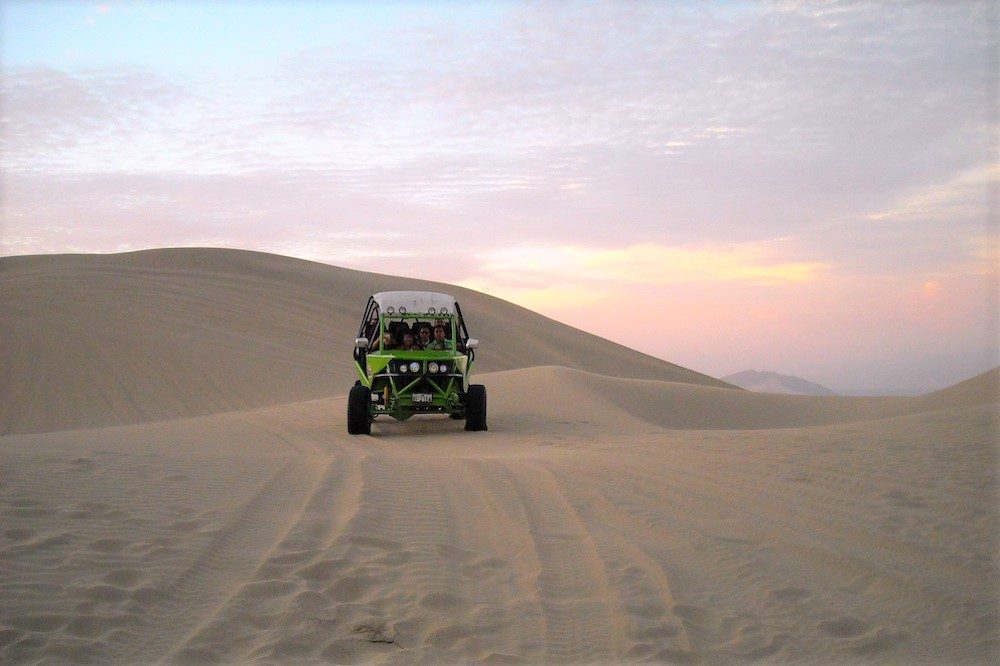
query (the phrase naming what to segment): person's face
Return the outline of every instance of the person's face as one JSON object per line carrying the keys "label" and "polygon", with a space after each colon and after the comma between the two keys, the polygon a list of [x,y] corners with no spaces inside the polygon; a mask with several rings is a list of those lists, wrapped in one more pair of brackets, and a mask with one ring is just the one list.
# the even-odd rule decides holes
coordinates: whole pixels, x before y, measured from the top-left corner
{"label": "person's face", "polygon": [[430,330],[425,328],[420,330],[420,339],[425,342],[429,341],[430,337]]}
{"label": "person's face", "polygon": [[435,329],[434,334],[436,341],[443,341],[445,338],[445,333],[444,329],[439,327]]}
{"label": "person's face", "polygon": [[403,344],[406,346],[411,346],[413,343],[413,336],[410,334],[404,334],[403,340]]}
{"label": "person's face", "polygon": [[391,344],[393,340],[392,335],[391,333],[385,333],[383,337],[383,340],[384,344]]}

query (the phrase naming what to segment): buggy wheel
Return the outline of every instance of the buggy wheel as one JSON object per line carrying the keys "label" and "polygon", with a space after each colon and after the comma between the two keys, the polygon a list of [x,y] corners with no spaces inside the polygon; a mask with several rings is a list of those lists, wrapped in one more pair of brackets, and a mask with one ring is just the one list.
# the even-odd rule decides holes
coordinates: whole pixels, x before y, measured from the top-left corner
{"label": "buggy wheel", "polygon": [[466,395],[466,419],[465,430],[470,431],[483,431],[487,430],[487,400],[486,387],[482,385],[470,385]]}
{"label": "buggy wheel", "polygon": [[352,435],[365,434],[371,434],[371,420],[369,414],[370,396],[369,389],[359,384],[352,387],[348,396],[347,415],[347,425],[348,433]]}

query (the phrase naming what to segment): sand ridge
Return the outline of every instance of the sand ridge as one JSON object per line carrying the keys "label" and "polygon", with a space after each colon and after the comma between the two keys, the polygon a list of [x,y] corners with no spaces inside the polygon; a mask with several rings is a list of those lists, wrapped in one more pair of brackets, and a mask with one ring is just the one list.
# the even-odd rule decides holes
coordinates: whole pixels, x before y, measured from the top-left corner
{"label": "sand ridge", "polygon": [[374,291],[403,288],[445,291],[457,296],[475,335],[491,353],[479,355],[479,371],[486,372],[553,364],[609,375],[727,386],[723,382],[651,357],[556,322],[509,303],[458,287],[360,272],[275,255],[235,250],[183,248],[105,255],[0,257],[0,434],[34,432],[153,421],[245,409],[330,396],[346,391],[355,379],[350,352],[366,300]]}
{"label": "sand ridge", "polygon": [[[535,362],[533,354],[553,341],[525,342],[527,361],[478,375],[490,392],[490,431],[470,434],[448,419],[377,420],[371,438],[346,435],[344,384],[322,396],[288,401],[281,377],[263,385],[253,367],[224,368],[248,349],[272,351],[261,360],[272,372],[286,373],[316,352],[309,326],[324,318],[295,293],[317,280],[336,293],[348,293],[352,272],[271,257],[200,251],[152,255],[153,266],[109,269],[115,283],[135,279],[143,299],[117,299],[115,307],[154,312],[150,294],[180,290],[180,311],[162,310],[160,326],[184,331],[200,307],[228,312],[197,329],[221,349],[198,385],[183,353],[160,341],[154,360],[123,332],[119,358],[93,362],[80,385],[46,406],[31,405],[17,428],[46,430],[0,436],[0,661],[393,663],[542,662],[989,662],[998,651],[998,370],[928,396],[884,399],[760,395],[726,387],[610,349],[617,367],[632,358],[637,376],[613,376],[596,369]],[[268,326],[254,327],[243,283],[222,290],[218,275],[252,265],[264,291],[288,282]],[[12,375],[19,397],[43,398],[46,382],[70,375],[95,338],[79,349],[31,360],[48,379]],[[62,334],[114,330],[89,313],[93,293],[78,312],[61,296]],[[19,331],[51,301],[16,298]],[[95,405],[125,422],[85,428]],[[160,367],[178,383],[174,394],[141,373]],[[568,349],[586,349],[592,339],[560,328]],[[71,274],[91,259],[70,257],[62,269]],[[198,301],[203,273],[211,275],[212,293]],[[174,401],[162,413],[150,411],[161,393]],[[149,395],[120,400],[146,381]],[[88,384],[104,392],[99,400],[83,391]],[[125,312],[116,324],[142,320]],[[47,346],[20,342],[37,354]]]}

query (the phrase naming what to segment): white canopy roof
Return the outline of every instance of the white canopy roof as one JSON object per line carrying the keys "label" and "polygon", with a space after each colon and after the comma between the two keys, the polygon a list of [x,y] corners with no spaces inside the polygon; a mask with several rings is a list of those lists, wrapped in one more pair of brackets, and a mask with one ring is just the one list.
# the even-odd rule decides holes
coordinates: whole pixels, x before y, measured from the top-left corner
{"label": "white canopy roof", "polygon": [[455,314],[455,298],[445,293],[421,291],[386,291],[373,294],[373,298],[377,303],[382,314],[386,314],[390,306],[397,314],[403,307],[407,313],[427,313],[431,312],[440,313],[443,309],[449,314]]}

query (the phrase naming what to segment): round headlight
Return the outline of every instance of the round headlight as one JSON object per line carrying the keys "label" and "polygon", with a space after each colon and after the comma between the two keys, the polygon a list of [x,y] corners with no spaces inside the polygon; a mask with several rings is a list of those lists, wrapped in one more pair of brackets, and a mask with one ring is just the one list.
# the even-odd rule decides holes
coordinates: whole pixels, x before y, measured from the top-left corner
{"label": "round headlight", "polygon": [[407,372],[408,367],[406,363],[402,363],[399,367],[399,373],[403,373]]}
{"label": "round headlight", "polygon": [[386,308],[386,313],[390,315],[394,314],[395,310],[393,306],[390,306]]}
{"label": "round headlight", "polygon": [[448,372],[448,368],[447,364],[443,363],[439,365],[439,372],[444,373]]}
{"label": "round headlight", "polygon": [[436,310],[435,309],[433,306],[427,309],[428,314],[434,314]]}
{"label": "round headlight", "polygon": [[428,366],[428,371],[431,373],[437,373],[439,368],[438,363],[434,362],[430,362]]}
{"label": "round headlight", "polygon": [[409,367],[411,371],[415,373],[420,371],[420,364],[415,361],[410,363]]}
{"label": "round headlight", "polygon": [[399,311],[401,314],[406,312],[407,311],[405,307],[404,306],[400,306],[399,309]]}
{"label": "round headlight", "polygon": [[446,307],[442,307],[440,310],[440,314],[442,315],[446,315],[448,311]]}

